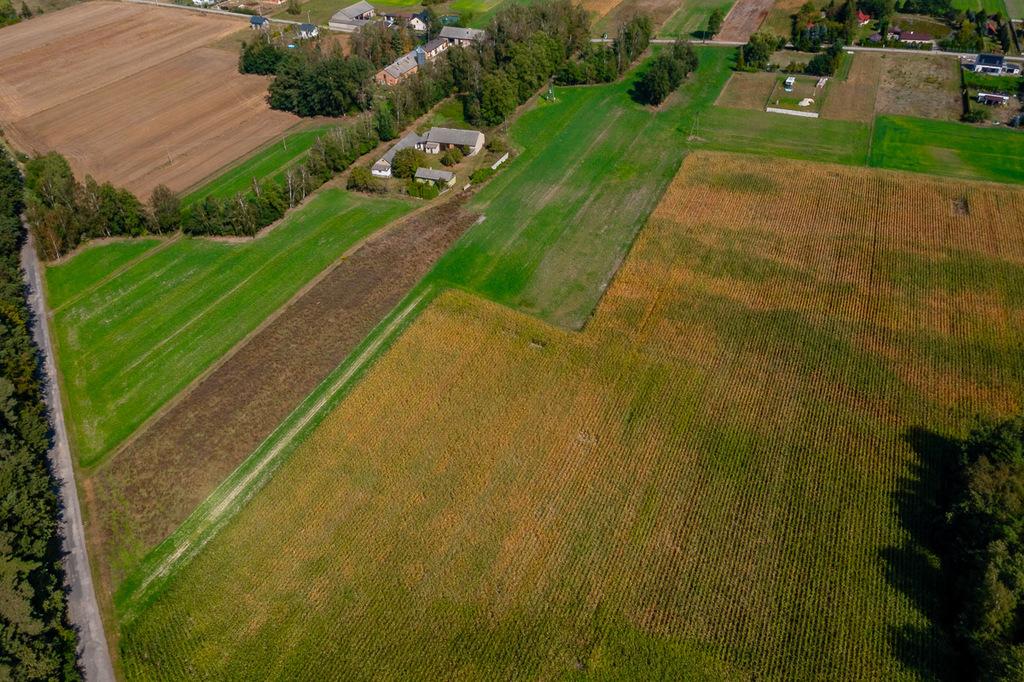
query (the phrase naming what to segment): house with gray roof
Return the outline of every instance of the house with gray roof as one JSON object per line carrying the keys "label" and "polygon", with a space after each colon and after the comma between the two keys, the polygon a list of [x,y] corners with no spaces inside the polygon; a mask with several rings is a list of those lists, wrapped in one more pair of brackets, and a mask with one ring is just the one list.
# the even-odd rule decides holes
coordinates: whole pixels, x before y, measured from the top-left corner
{"label": "house with gray roof", "polygon": [[483,147],[486,138],[480,131],[434,127],[429,130],[423,135],[412,132],[403,137],[382,157],[372,166],[371,171],[374,176],[381,177],[392,177],[392,164],[395,154],[401,149],[413,147],[429,154],[438,154],[452,147],[457,146],[463,149],[466,156],[472,156],[478,153]]}
{"label": "house with gray roof", "polygon": [[354,32],[374,19],[376,12],[375,8],[368,2],[361,0],[354,4],[338,10],[331,18],[328,25],[331,30],[342,32]]}
{"label": "house with gray roof", "polygon": [[390,64],[379,71],[375,76],[375,81],[381,85],[394,85],[417,71],[428,60],[422,45],[400,57]]}
{"label": "house with gray roof", "polygon": [[486,36],[486,32],[482,30],[449,26],[444,26],[440,32],[439,37],[445,39],[451,44],[461,46],[467,46],[483,40]]}
{"label": "house with gray roof", "polygon": [[450,186],[455,183],[455,175],[453,172],[423,167],[418,167],[414,177],[416,181],[422,183],[431,182],[439,185]]}

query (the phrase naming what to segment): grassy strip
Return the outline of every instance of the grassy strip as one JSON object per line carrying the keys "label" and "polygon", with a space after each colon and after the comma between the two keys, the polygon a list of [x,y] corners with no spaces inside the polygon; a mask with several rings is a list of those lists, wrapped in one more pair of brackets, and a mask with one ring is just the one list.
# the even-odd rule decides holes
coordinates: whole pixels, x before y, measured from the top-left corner
{"label": "grassy strip", "polygon": [[287,168],[310,149],[319,136],[330,130],[333,126],[325,125],[292,133],[277,141],[249,157],[240,164],[224,172],[214,179],[186,195],[182,200],[183,206],[188,206],[208,196],[219,198],[225,198],[250,189],[253,180],[280,179]]}
{"label": "grassy strip", "polygon": [[722,10],[723,17],[727,15],[735,0],[696,0],[692,2],[684,2],[676,12],[672,14],[658,32],[659,37],[675,37],[691,39],[704,39],[710,36],[705,36],[709,18],[714,9]]}
{"label": "grassy strip", "polygon": [[[276,230],[256,240],[238,244],[185,239],[140,258],[136,263],[54,314],[54,325],[69,407],[69,428],[81,465],[95,465],[113,448],[350,246],[412,208],[408,202],[357,197],[340,190],[327,190],[290,215]],[[53,275],[62,298],[73,288],[87,288],[96,275],[94,264],[105,249],[85,251],[89,258],[71,260]]]}
{"label": "grassy strip", "polygon": [[956,177],[1004,182],[1024,182],[1024,136],[1021,132],[1004,128],[985,128],[950,122],[891,116],[877,117],[871,153],[870,164],[874,166]]}

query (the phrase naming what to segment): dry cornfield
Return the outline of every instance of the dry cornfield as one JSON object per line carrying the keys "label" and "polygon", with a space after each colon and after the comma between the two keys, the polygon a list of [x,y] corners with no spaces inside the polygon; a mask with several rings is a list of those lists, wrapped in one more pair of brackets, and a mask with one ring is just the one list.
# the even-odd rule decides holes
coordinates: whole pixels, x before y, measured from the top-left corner
{"label": "dry cornfield", "polygon": [[1006,187],[946,181],[889,172],[718,154],[695,154],[687,159],[584,332],[569,333],[461,292],[447,292],[427,309],[239,516],[123,631],[122,656],[127,678],[243,678],[256,672],[276,678],[551,678],[581,674],[681,678],[909,679],[941,671],[947,650],[932,617],[935,583],[913,504],[935,482],[928,433],[960,429],[974,412],[999,413],[1022,407],[1024,318],[1024,192]]}

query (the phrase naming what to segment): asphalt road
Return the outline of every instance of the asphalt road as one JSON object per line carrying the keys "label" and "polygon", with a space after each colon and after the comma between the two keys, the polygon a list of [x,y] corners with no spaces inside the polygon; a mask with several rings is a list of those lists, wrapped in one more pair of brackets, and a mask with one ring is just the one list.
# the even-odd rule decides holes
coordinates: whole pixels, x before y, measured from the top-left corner
{"label": "asphalt road", "polygon": [[79,635],[78,656],[88,682],[114,682],[115,678],[90,570],[84,530],[57,378],[53,349],[46,321],[46,310],[42,290],[41,274],[33,240],[30,235],[21,251],[21,259],[28,289],[28,300],[34,316],[33,335],[37,345],[44,351],[44,369],[46,376],[45,398],[49,407],[54,433],[53,447],[48,454],[52,469],[59,482],[63,516],[60,526],[65,553],[64,565],[69,592],[68,600],[69,618]]}

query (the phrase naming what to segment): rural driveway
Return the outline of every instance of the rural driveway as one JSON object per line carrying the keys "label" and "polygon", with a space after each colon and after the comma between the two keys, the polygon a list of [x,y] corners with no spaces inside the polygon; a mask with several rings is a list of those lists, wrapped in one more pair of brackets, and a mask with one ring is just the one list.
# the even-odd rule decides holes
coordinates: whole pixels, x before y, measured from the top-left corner
{"label": "rural driveway", "polygon": [[78,632],[78,657],[88,682],[113,682],[115,678],[92,580],[72,461],[65,426],[54,354],[46,320],[46,310],[42,290],[42,279],[33,239],[30,233],[20,253],[28,290],[28,301],[33,313],[33,333],[35,341],[44,354],[44,368],[46,376],[45,398],[49,407],[54,431],[53,446],[48,455],[52,469],[59,482],[60,496],[63,512],[60,529],[66,554],[64,565],[69,592],[68,598],[69,620]]}

